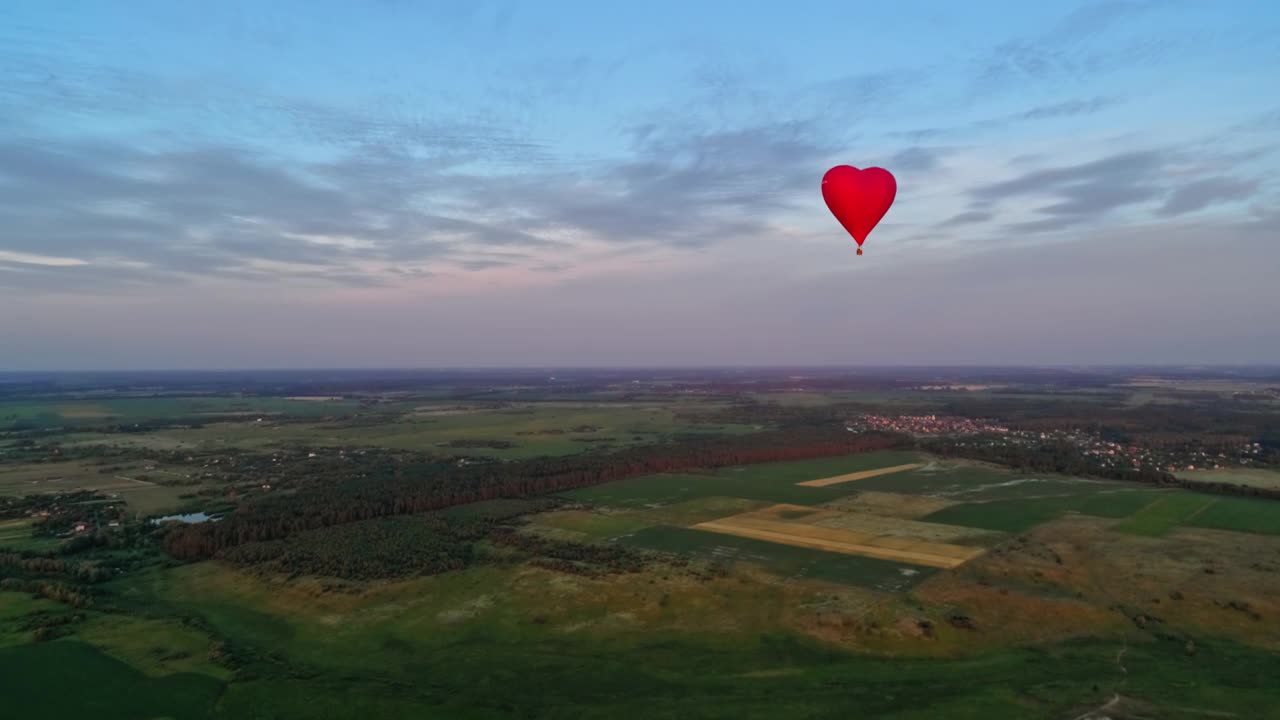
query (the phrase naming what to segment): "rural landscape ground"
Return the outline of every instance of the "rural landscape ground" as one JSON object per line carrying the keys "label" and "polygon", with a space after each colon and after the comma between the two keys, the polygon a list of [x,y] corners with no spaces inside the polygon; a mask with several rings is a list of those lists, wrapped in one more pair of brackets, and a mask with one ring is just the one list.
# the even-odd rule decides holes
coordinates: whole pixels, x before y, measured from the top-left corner
{"label": "rural landscape ground", "polygon": [[1032,718],[1280,718],[1280,372],[1133,370],[635,371],[0,375],[0,695],[5,717],[24,718]]}

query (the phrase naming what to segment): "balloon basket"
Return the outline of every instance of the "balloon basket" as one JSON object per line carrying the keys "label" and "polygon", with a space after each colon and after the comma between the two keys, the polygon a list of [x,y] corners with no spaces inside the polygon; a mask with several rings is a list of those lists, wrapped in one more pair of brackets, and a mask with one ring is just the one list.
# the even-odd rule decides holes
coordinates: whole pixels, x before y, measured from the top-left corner
{"label": "balloon basket", "polygon": [[858,248],[857,251],[857,255],[859,256],[863,255],[863,250],[860,248]]}

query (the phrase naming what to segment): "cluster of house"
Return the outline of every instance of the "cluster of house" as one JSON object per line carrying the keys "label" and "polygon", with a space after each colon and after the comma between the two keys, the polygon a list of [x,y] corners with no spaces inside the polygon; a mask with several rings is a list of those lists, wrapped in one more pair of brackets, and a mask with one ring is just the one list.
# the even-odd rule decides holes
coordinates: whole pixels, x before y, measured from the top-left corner
{"label": "cluster of house", "polygon": [[1244,443],[1236,452],[1214,452],[1190,449],[1173,450],[1153,448],[1104,440],[1098,436],[1078,431],[1025,431],[1013,430],[987,420],[933,415],[909,415],[887,416],[868,414],[845,421],[846,429],[854,433],[874,430],[900,432],[920,436],[946,436],[979,435],[995,436],[983,441],[992,445],[1021,444],[1038,441],[1070,443],[1080,448],[1081,452],[1096,457],[1104,467],[1127,467],[1157,469],[1169,472],[1215,469],[1253,465],[1263,450],[1259,443]]}
{"label": "cluster of house", "polygon": [[962,435],[987,433],[1004,434],[1010,432],[1008,428],[984,420],[961,417],[930,415],[911,415],[885,416],[868,414],[846,421],[846,428],[855,432],[876,430],[906,433],[916,435]]}

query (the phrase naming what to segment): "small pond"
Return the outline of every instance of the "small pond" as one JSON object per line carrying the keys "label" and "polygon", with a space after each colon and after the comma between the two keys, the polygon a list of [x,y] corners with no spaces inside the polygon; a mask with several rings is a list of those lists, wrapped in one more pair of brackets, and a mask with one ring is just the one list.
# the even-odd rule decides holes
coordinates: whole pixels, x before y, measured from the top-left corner
{"label": "small pond", "polygon": [[161,524],[166,522],[175,521],[191,524],[202,523],[215,518],[203,512],[197,512],[197,513],[170,515],[154,519],[153,524]]}

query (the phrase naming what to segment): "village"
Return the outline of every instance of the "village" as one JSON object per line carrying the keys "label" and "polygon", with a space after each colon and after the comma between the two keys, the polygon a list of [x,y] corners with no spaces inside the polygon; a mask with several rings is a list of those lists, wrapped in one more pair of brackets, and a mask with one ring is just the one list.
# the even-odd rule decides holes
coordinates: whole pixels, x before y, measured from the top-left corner
{"label": "village", "polygon": [[867,414],[845,421],[846,429],[852,432],[884,431],[904,433],[919,437],[936,437],[983,436],[967,441],[993,447],[1042,443],[1069,443],[1107,468],[1132,468],[1173,472],[1259,466],[1263,447],[1257,442],[1242,443],[1232,452],[1213,452],[1205,450],[1153,448],[1130,443],[1109,441],[1095,434],[1077,431],[1039,431],[1015,430],[989,420],[937,415],[905,415],[891,416]]}

